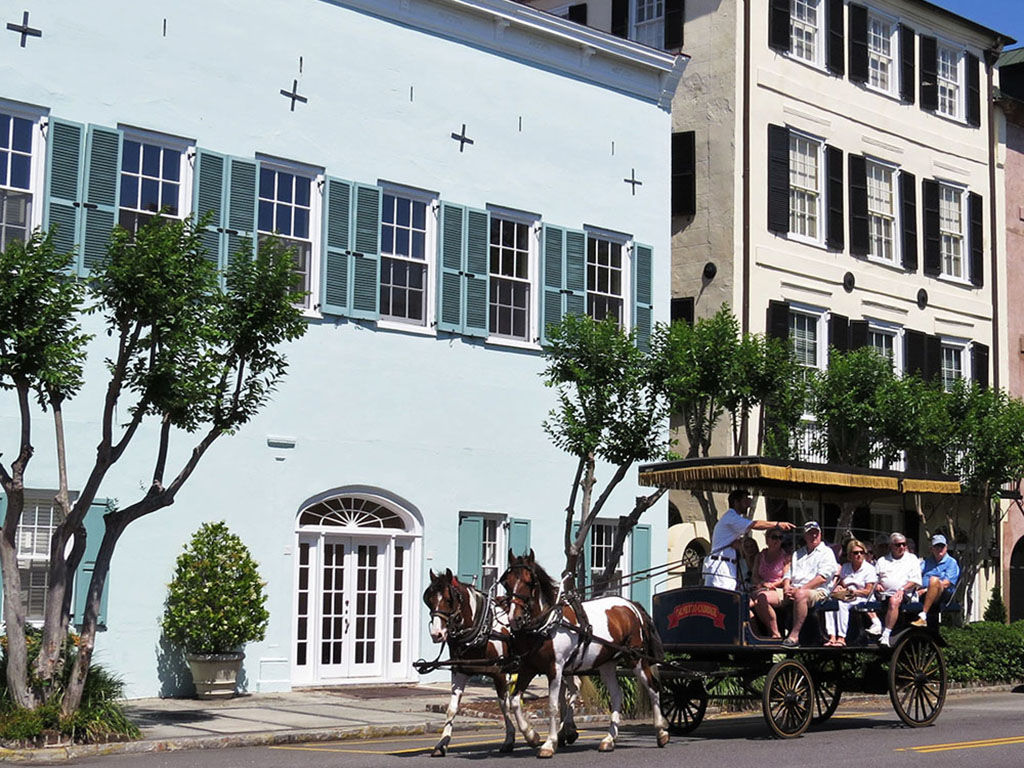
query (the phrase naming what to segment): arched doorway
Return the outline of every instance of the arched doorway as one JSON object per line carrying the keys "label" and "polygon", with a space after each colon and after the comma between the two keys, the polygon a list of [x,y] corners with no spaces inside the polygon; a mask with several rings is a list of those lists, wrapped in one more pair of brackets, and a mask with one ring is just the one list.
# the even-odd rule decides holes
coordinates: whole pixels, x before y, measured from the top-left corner
{"label": "arched doorway", "polygon": [[292,684],[304,685],[413,680],[411,664],[417,645],[420,521],[410,506],[381,491],[341,489],[308,500],[297,513],[297,547],[294,600]]}
{"label": "arched doorway", "polygon": [[681,564],[683,568],[682,582],[684,586],[695,586],[701,584],[701,574],[703,561],[709,551],[705,541],[698,539],[694,539],[689,542],[684,549],[681,560]]}
{"label": "arched doorway", "polygon": [[1011,622],[1017,621],[1024,618],[1024,537],[1018,540],[1013,549],[1010,560],[1009,577],[1009,593],[1008,597],[1009,609],[1009,618]]}

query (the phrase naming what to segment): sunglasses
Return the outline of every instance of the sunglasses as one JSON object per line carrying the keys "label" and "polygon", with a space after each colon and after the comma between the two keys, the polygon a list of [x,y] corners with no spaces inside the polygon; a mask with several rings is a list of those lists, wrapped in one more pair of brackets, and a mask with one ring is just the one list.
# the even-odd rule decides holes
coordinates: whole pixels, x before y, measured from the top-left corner
{"label": "sunglasses", "polygon": [[857,555],[862,555],[862,556],[866,554],[866,552],[862,550],[855,550],[850,553],[852,556]]}
{"label": "sunglasses", "polygon": [[907,543],[905,542],[893,542],[891,546],[899,548],[903,548],[907,547]]}
{"label": "sunglasses", "polygon": [[781,535],[771,535],[767,537],[770,540],[782,541],[785,538]]}

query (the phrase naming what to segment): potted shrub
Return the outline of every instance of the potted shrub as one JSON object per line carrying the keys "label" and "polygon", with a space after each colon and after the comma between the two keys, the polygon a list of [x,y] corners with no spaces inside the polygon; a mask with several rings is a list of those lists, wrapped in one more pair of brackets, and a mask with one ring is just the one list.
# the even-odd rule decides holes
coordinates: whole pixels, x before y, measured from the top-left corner
{"label": "potted shrub", "polygon": [[199,698],[218,698],[235,696],[237,678],[244,655],[240,650],[246,642],[264,640],[269,614],[265,607],[267,596],[255,562],[245,544],[221,522],[203,524],[177,559],[175,573],[169,587],[162,627],[167,638],[185,651]]}

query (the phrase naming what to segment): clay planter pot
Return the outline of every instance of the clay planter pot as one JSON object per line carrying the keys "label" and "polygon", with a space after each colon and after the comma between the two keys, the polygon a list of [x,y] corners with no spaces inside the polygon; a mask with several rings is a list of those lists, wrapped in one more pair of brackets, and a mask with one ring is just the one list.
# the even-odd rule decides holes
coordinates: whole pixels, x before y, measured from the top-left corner
{"label": "clay planter pot", "polygon": [[221,699],[235,697],[237,679],[244,657],[244,652],[235,653],[201,654],[187,654],[187,658],[192,674],[198,699]]}

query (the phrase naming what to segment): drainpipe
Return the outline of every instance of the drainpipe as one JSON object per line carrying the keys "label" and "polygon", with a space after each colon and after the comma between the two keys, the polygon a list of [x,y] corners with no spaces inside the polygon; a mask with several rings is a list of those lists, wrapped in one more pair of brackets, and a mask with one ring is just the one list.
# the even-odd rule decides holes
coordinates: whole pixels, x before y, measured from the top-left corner
{"label": "drainpipe", "polygon": [[[742,104],[742,261],[741,331],[744,335],[750,331],[750,124],[751,117],[750,98],[751,39],[751,6],[754,0],[744,0],[743,39],[743,60],[742,75],[743,79]],[[743,451],[747,452],[748,446],[744,444]]]}
{"label": "drainpipe", "polygon": [[991,273],[992,329],[991,347],[992,371],[991,386],[995,389],[1000,388],[1000,337],[998,331],[1000,320],[998,265],[998,204],[1003,195],[998,194],[996,169],[998,140],[994,98],[994,65],[999,56],[999,48],[985,50],[986,74],[987,78],[988,138],[988,150],[990,214]]}

